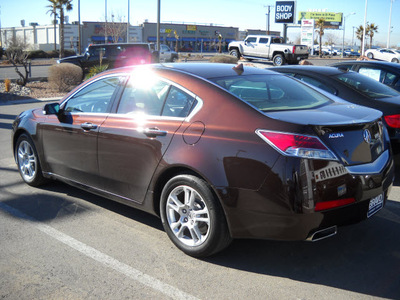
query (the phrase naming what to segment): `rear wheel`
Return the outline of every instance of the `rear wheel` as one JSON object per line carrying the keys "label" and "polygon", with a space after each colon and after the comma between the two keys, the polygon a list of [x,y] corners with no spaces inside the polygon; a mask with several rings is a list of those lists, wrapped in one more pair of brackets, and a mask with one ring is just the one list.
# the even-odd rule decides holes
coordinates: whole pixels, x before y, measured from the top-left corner
{"label": "rear wheel", "polygon": [[394,63],[399,63],[399,59],[395,58],[394,58],[390,61]]}
{"label": "rear wheel", "polygon": [[276,54],[273,58],[273,64],[276,66],[280,66],[284,64],[285,62],[284,58],[282,54]]}
{"label": "rear wheel", "polygon": [[164,228],[172,242],[181,250],[187,254],[194,257],[205,257],[220,251],[229,245],[231,239],[222,209],[208,184],[203,180],[191,175],[179,175],[168,181],[162,192],[160,204],[161,217]]}
{"label": "rear wheel", "polygon": [[368,53],[367,56],[369,59],[373,59],[374,57],[373,53]]}
{"label": "rear wheel", "polygon": [[28,184],[32,186],[38,186],[46,182],[46,179],[43,177],[38,155],[33,142],[31,138],[27,134],[22,134],[18,139],[15,147],[16,151],[15,156],[17,161],[18,167],[19,172],[23,180]]}

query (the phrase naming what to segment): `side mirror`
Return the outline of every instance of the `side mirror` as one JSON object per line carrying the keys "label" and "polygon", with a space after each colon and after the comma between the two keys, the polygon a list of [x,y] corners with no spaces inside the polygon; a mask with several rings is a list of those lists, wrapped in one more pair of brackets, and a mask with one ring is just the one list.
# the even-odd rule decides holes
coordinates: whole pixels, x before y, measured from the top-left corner
{"label": "side mirror", "polygon": [[60,107],[59,103],[50,103],[45,105],[43,110],[45,115],[58,115],[60,111]]}

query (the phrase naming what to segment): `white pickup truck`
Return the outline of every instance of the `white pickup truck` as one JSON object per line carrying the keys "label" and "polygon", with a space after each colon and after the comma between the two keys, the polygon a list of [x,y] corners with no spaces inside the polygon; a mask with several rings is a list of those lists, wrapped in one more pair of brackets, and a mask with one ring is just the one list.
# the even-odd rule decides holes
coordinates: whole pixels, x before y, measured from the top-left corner
{"label": "white pickup truck", "polygon": [[229,54],[235,56],[238,58],[242,57],[249,60],[258,59],[272,60],[273,64],[277,67],[286,63],[293,64],[298,64],[303,59],[307,59],[309,54],[308,47],[304,45],[283,44],[283,38],[278,36],[262,35],[248,35],[244,41],[234,41],[228,44]]}

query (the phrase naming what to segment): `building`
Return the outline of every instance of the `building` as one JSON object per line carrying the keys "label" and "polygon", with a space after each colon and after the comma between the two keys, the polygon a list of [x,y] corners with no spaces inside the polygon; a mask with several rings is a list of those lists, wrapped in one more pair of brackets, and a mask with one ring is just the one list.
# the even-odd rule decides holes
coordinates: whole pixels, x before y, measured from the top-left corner
{"label": "building", "polygon": [[[11,41],[16,39],[28,45],[30,50],[40,50],[49,51],[54,50],[56,43],[56,48],[59,49],[59,25],[53,26],[55,25],[39,25],[36,23],[30,23],[30,26],[17,27],[1,28],[0,41],[2,47],[7,48]],[[77,50],[78,40],[78,25],[72,24],[64,24],[64,45],[65,49],[73,49]]]}
{"label": "building", "polygon": [[[230,27],[214,26],[213,24],[207,25],[187,24],[163,23],[160,26],[160,42],[167,45],[172,49],[176,49],[183,52],[200,52],[217,51],[219,43],[219,38],[221,38],[222,47],[226,47],[229,42],[238,39],[239,30],[235,27]],[[157,36],[157,23],[144,22],[142,25],[143,29],[143,41],[146,42],[155,43]]]}

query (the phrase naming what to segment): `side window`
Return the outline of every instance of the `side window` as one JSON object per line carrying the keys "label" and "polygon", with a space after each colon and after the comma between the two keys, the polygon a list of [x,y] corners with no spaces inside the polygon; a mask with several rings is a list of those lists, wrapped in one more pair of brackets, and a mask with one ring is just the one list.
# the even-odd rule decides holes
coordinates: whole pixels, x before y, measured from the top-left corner
{"label": "side window", "polygon": [[367,67],[360,67],[359,72],[359,73],[369,77],[377,81],[378,81],[382,82],[384,78],[384,71]]}
{"label": "side window", "polygon": [[396,75],[389,72],[384,72],[386,73],[382,82],[383,83],[387,85],[393,85],[397,78],[396,79]]}
{"label": "side window", "polygon": [[352,69],[352,65],[339,65],[334,67],[338,68],[337,69],[345,71],[348,71]]}
{"label": "side window", "polygon": [[257,39],[256,37],[250,37],[246,39],[246,42],[253,43],[254,43],[258,40]]}
{"label": "side window", "polygon": [[269,40],[269,38],[260,38],[259,43],[264,44],[268,44]]}
{"label": "side window", "polygon": [[195,98],[183,91],[179,89],[174,86],[172,86],[169,92],[162,114],[162,116],[180,117],[184,117],[188,116],[194,107],[196,102]]}
{"label": "side window", "polygon": [[127,84],[124,91],[116,113],[122,114],[135,113],[143,113],[149,115],[156,116],[160,116],[164,103],[165,98],[169,88],[169,84],[165,82],[158,80],[150,86],[144,86],[138,82],[134,80],[130,80]]}
{"label": "side window", "polygon": [[85,87],[67,101],[63,108],[67,112],[73,112],[96,113],[107,113],[113,95],[120,82],[120,77],[109,77],[107,78],[101,79],[90,84]]}
{"label": "side window", "polygon": [[336,90],[333,88],[313,78],[306,76],[298,74],[295,77],[299,79],[316,87],[326,91],[332,94],[336,94]]}

